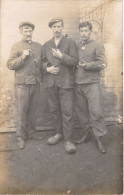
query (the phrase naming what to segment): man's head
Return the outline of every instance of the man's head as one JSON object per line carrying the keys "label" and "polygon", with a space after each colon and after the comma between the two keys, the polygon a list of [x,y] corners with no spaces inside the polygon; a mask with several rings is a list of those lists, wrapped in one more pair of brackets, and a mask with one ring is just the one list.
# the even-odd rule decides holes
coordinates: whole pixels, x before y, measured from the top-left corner
{"label": "man's head", "polygon": [[32,36],[34,28],[35,28],[34,24],[33,24],[29,22],[21,22],[19,26],[20,32],[23,38],[23,40],[31,41],[32,40]]}
{"label": "man's head", "polygon": [[82,40],[82,41],[86,41],[89,40],[92,32],[92,24],[89,22],[83,22],[79,24],[79,30]]}
{"label": "man's head", "polygon": [[64,19],[57,17],[59,18],[54,18],[50,21],[48,25],[52,30],[55,38],[57,38],[61,37],[64,25],[63,20]]}

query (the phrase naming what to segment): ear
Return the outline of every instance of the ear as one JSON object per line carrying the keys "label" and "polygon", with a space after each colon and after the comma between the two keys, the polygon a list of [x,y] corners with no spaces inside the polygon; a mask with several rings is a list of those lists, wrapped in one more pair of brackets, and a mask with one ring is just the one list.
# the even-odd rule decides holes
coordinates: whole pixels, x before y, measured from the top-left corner
{"label": "ear", "polygon": [[22,34],[23,27],[22,27],[19,29],[21,34]]}

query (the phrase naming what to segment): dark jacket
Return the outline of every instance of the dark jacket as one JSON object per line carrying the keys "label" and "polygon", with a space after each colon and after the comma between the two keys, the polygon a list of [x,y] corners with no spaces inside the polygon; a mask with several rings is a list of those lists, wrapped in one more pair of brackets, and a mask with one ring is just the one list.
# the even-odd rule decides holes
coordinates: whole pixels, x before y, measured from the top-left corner
{"label": "dark jacket", "polygon": [[[74,67],[76,67],[78,63],[78,55],[76,43],[71,39],[63,36],[57,46],[55,45],[54,38],[45,43],[43,47],[43,59],[41,59],[45,62],[43,64],[44,70],[46,70],[47,65],[48,66],[59,66],[59,73],[55,75],[50,73],[48,73],[45,71],[44,78],[44,84],[45,88],[51,87],[55,81],[58,87],[67,89],[68,88],[73,88],[74,86]],[[63,56],[62,59],[59,59],[53,56],[52,52],[52,48],[58,49],[62,52]]]}
{"label": "dark jacket", "polygon": [[78,66],[75,72],[75,83],[77,84],[92,83],[96,82],[100,82],[101,74],[101,70],[105,68],[107,65],[107,60],[104,51],[104,47],[100,44],[93,40],[90,40],[85,43],[80,42],[78,45],[78,49],[79,61],[83,60],[85,62],[85,66],[84,67]]}
{"label": "dark jacket", "polygon": [[[15,84],[36,84],[36,83],[41,81],[41,70],[40,72],[41,64],[41,53],[42,47],[39,43],[35,42],[31,42],[30,44],[26,41],[23,40],[17,43],[12,47],[9,59],[7,62],[7,67],[11,70],[15,70]],[[22,57],[23,50],[24,50],[28,49],[32,50],[32,51],[29,57],[28,55],[27,58],[23,60]]]}

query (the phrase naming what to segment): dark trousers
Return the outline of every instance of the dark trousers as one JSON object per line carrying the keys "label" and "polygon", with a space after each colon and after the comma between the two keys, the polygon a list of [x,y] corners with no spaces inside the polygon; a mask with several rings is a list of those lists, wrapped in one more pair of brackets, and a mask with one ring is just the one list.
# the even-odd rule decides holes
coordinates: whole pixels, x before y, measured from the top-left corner
{"label": "dark trousers", "polygon": [[72,131],[73,125],[73,120],[74,102],[74,89],[67,89],[59,88],[55,83],[52,87],[48,88],[46,88],[48,102],[49,108],[49,110],[53,118],[54,124],[54,128],[57,134],[58,133],[63,133],[64,135],[65,140],[70,140],[71,138]]}
{"label": "dark trousers", "polygon": [[107,129],[105,123],[101,101],[100,86],[100,84],[98,83],[90,83],[88,84],[76,84],[75,89],[75,94],[76,110],[80,123],[82,127],[86,132],[91,126],[94,134],[94,135],[98,136],[102,136],[106,134],[107,133]]}
{"label": "dark trousers", "polygon": [[35,132],[36,126],[36,107],[35,96],[37,88],[37,84],[33,84],[27,85],[23,84],[25,85],[15,85],[15,94],[16,98],[17,112],[17,136],[19,137],[26,138],[31,135],[31,134]]}

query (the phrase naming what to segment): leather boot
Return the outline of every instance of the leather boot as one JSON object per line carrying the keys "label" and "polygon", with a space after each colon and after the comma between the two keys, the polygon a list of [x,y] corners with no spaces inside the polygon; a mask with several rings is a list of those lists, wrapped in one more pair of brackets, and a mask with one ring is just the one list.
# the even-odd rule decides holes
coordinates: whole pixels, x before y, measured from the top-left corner
{"label": "leather boot", "polygon": [[70,141],[67,141],[63,144],[65,145],[65,149],[68,154],[74,154],[76,152],[76,148],[74,144]]}
{"label": "leather boot", "polygon": [[64,137],[63,134],[57,134],[51,137],[47,140],[47,144],[51,145],[55,145],[56,144],[62,140],[63,140]]}
{"label": "leather boot", "polygon": [[103,136],[95,136],[95,140],[96,140],[97,147],[100,153],[105,154],[106,152],[105,146],[103,144]]}

